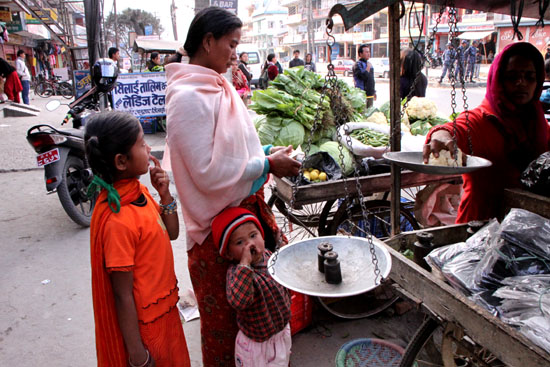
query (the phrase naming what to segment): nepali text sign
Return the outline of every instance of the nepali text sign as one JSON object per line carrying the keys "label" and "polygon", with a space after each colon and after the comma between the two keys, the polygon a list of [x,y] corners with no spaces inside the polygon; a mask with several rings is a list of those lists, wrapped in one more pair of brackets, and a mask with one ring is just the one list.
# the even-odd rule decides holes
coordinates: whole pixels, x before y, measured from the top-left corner
{"label": "nepali text sign", "polygon": [[78,98],[91,89],[91,79],[90,70],[75,70],[74,72],[73,70],[74,77],[76,94],[76,98]]}
{"label": "nepali text sign", "polygon": [[166,79],[164,72],[148,72],[146,73],[139,73],[119,74],[116,87],[113,91],[113,99],[115,110],[131,113],[137,117],[148,116],[165,116],[165,101]]}
{"label": "nepali text sign", "polygon": [[234,13],[237,13],[238,5],[238,0],[210,0],[210,5],[212,6],[216,6],[230,11]]}

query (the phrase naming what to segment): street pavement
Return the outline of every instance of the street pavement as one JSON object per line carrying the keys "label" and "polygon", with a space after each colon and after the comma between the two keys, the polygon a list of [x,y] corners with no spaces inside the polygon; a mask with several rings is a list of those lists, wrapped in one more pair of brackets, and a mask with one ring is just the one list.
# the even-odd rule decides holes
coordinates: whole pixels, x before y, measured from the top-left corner
{"label": "street pavement", "polygon": [[[39,122],[59,126],[68,108],[64,105],[52,112],[46,111],[45,105],[48,100],[33,96],[30,103],[42,109],[39,117],[0,118],[0,132],[3,141],[0,147],[0,200],[2,207],[0,214],[0,268],[3,272],[0,285],[0,366],[34,367],[41,365],[51,365],[71,367],[88,367],[96,365],[95,354],[93,314],[91,296],[89,246],[89,229],[80,227],[72,222],[64,212],[56,195],[46,195],[43,170],[36,167],[35,153],[25,139],[27,129]],[[394,315],[393,308],[377,316],[359,320],[343,320],[330,315],[316,304],[313,325],[293,337],[292,365],[302,367],[334,366],[334,357],[341,345],[356,338],[373,337],[385,339],[404,347],[421,320],[423,315],[413,310],[401,316]],[[176,272],[180,287],[180,295],[184,297],[192,286],[188,276],[184,226],[181,222],[180,238],[173,242]],[[200,334],[199,319],[183,324],[193,367],[201,367]],[[163,152],[165,133],[146,134],[146,140],[158,154]],[[154,192],[146,175],[141,179]],[[449,90],[439,89],[434,95],[443,95]],[[378,88],[380,95],[384,93],[381,81]],[[378,103],[388,100],[379,98]],[[172,194],[177,192],[171,185]]]}

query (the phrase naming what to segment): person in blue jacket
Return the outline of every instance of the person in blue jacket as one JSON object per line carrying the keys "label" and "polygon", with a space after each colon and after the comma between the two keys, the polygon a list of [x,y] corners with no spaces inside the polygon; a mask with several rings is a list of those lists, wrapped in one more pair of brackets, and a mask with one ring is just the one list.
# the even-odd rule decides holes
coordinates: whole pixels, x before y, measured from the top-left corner
{"label": "person in blue jacket", "polygon": [[447,48],[443,53],[442,60],[443,58],[443,70],[440,78],[439,83],[443,83],[442,82],[445,77],[447,73],[448,70],[449,73],[448,78],[451,79],[451,67],[454,62],[456,58],[456,52],[452,43],[448,42],[450,43],[447,43]]}
{"label": "person in blue jacket", "polygon": [[467,60],[466,80],[470,79],[469,80],[470,82],[475,83],[475,81],[473,80],[476,61],[476,56],[478,51],[477,42],[478,41],[474,41],[471,46],[467,48],[465,56],[465,60]]}
{"label": "person in blue jacket", "polygon": [[[468,48],[468,43],[466,40],[462,40],[461,45],[458,47],[457,52],[456,60],[457,64],[456,63],[455,78],[460,81],[464,82],[465,67],[466,57],[466,51]],[[460,73],[460,79],[457,78]]]}
{"label": "person in blue jacket", "polygon": [[368,108],[372,106],[376,97],[374,74],[374,66],[368,61],[370,57],[370,50],[367,44],[363,44],[359,47],[358,52],[359,60],[355,64],[353,68],[353,74],[355,87],[364,90],[367,96],[366,107]]}

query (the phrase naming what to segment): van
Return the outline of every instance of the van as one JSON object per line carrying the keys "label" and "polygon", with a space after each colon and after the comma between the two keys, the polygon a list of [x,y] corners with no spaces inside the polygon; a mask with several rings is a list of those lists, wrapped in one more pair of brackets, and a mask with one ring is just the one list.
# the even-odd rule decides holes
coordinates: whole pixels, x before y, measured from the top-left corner
{"label": "van", "polygon": [[248,55],[248,69],[252,74],[252,78],[250,84],[257,88],[259,87],[259,80],[263,64],[260,58],[260,54],[257,45],[253,44],[239,44],[237,47],[237,58],[242,52],[246,52]]}
{"label": "van", "polygon": [[389,62],[389,58],[370,58],[368,61],[373,65],[375,77],[389,78],[390,66]]}

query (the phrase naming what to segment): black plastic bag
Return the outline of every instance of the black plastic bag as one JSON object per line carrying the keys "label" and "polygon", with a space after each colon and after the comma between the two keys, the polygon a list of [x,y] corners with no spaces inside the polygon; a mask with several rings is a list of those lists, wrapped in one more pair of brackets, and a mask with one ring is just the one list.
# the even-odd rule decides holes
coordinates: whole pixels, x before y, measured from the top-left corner
{"label": "black plastic bag", "polygon": [[546,152],[530,163],[528,167],[524,171],[521,176],[521,182],[527,190],[545,196],[550,196],[550,152]]}
{"label": "black plastic bag", "polygon": [[[302,162],[302,166],[304,171],[310,168],[314,168],[324,172],[327,174],[327,181],[342,179],[342,171],[340,167],[328,152],[320,151],[309,156]],[[305,177],[301,175],[299,185],[303,185],[313,183]],[[299,178],[296,176],[292,178],[293,183]]]}
{"label": "black plastic bag", "polygon": [[372,157],[367,157],[361,160],[360,171],[360,175],[373,175],[387,173],[391,172],[391,165],[389,161],[383,158],[376,159]]}

